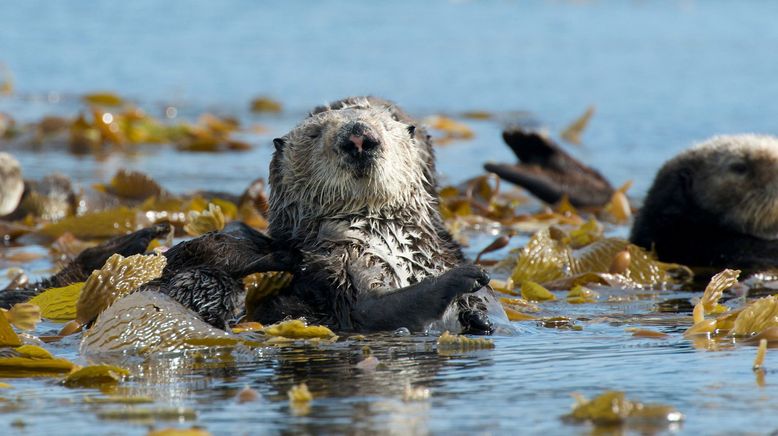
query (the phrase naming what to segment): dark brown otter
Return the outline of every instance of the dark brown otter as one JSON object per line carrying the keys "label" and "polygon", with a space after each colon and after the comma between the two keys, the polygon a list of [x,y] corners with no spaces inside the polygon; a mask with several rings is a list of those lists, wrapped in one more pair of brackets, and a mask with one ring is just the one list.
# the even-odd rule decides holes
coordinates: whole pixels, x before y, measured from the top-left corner
{"label": "dark brown otter", "polygon": [[580,207],[597,207],[605,205],[614,193],[614,189],[607,180],[597,171],[576,160],[550,139],[536,132],[529,132],[517,127],[503,131],[503,139],[520,160],[518,164],[508,164],[488,163],[484,165],[485,169],[508,181],[521,186],[540,199],[550,204],[556,204],[566,195],[573,206]]}
{"label": "dark brown otter", "polygon": [[733,268],[748,270],[761,270],[778,266],[778,139],[768,136],[739,135],[735,136],[718,136],[685,151],[669,161],[659,170],[632,228],[631,241],[645,248],[655,250],[660,260],[681,263],[692,267]]}
{"label": "dark brown otter", "polygon": [[484,287],[490,278],[483,270],[465,261],[460,248],[445,228],[439,212],[433,149],[428,134],[393,103],[370,97],[353,97],[316,108],[304,121],[283,137],[274,140],[276,148],[270,167],[270,237],[300,253],[302,260],[291,268],[294,278],[290,289],[264,302],[250,315],[261,322],[272,322],[288,317],[304,316],[315,322],[326,324],[340,330],[363,331],[388,330],[405,327],[418,332],[440,317],[458,319],[464,331],[488,334],[492,329],[482,298],[470,294]]}

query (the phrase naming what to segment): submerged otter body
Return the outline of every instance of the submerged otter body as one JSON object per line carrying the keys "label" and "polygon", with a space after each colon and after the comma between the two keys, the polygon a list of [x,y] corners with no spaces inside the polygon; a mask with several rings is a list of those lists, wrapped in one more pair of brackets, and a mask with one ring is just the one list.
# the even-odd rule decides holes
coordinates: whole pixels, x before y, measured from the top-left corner
{"label": "submerged otter body", "polygon": [[778,138],[769,136],[737,135],[716,137],[683,152],[666,163],[659,171],[633,226],[631,237],[632,242],[648,249],[654,248],[660,260],[682,263],[693,267],[730,268],[757,270],[778,266]]}
{"label": "submerged otter body", "polygon": [[405,327],[418,331],[444,315],[456,316],[465,331],[487,333],[493,330],[480,297],[462,295],[477,291],[489,282],[484,270],[466,262],[459,247],[446,230],[439,212],[433,150],[427,134],[393,104],[376,98],[348,98],[314,110],[309,117],[285,136],[275,140],[276,149],[270,167],[270,237],[301,253],[301,262],[293,267],[294,278],[290,289],[261,304],[252,315],[254,319],[265,322],[300,316],[344,330],[358,331],[387,330]]}

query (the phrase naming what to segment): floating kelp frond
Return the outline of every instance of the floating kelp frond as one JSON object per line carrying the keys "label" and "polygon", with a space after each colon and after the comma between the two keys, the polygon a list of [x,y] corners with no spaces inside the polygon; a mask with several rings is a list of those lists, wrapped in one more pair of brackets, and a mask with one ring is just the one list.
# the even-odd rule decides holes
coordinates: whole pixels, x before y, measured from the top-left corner
{"label": "floating kelp frond", "polygon": [[82,97],[84,101],[89,104],[105,106],[110,106],[114,107],[124,105],[124,100],[120,96],[112,92],[96,92],[87,94]]}
{"label": "floating kelp frond", "polygon": [[109,395],[104,397],[85,397],[84,402],[88,404],[144,404],[153,403],[154,399],[148,396],[135,396],[113,395]]}
{"label": "floating kelp frond", "polygon": [[291,339],[312,339],[316,338],[325,339],[332,339],[338,337],[330,329],[325,326],[309,326],[302,320],[298,319],[294,319],[267,326],[261,331],[270,336],[278,336]]}
{"label": "floating kelp frond", "polygon": [[143,284],[160,277],[166,264],[166,257],[159,255],[133,255],[125,258],[119,254],[114,254],[109,258],[101,269],[94,271],[86,281],[76,306],[77,318],[80,323],[85,324],[94,319],[100,313],[118,299],[134,291]]}
{"label": "floating kelp frond", "polygon": [[261,96],[253,99],[250,103],[250,111],[257,113],[280,113],[283,108],[281,103],[277,101],[265,96]]}
{"label": "floating kelp frond", "polygon": [[470,338],[460,335],[453,335],[446,331],[438,338],[437,342],[438,350],[457,351],[467,351],[489,349],[494,349],[494,343],[492,340],[484,338]]}
{"label": "floating kelp frond", "polygon": [[764,364],[764,360],[766,355],[768,342],[766,339],[760,339],[758,348],[757,352],[752,368],[755,371],[762,369],[762,365]]}
{"label": "floating kelp frond", "polygon": [[448,117],[440,115],[437,115],[426,118],[423,123],[427,125],[432,129],[439,130],[443,135],[435,138],[435,142],[439,144],[445,144],[453,140],[459,140],[472,139],[475,135],[472,129],[465,124]]}
{"label": "floating kelp frond", "polygon": [[113,209],[89,213],[79,216],[73,216],[65,218],[55,223],[45,225],[39,232],[48,237],[55,239],[68,232],[80,239],[96,239],[107,238],[132,232],[150,224],[144,213],[125,207],[120,207]]}
{"label": "floating kelp frond", "polygon": [[576,396],[576,403],[572,412],[565,417],[577,421],[590,421],[597,425],[621,425],[627,423],[632,419],[639,420],[641,424],[649,424],[660,425],[683,420],[683,415],[671,406],[644,404],[628,400],[623,392],[617,391],[606,391],[590,401],[580,395]]}
{"label": "floating kelp frond", "polygon": [[568,303],[573,304],[595,303],[599,297],[598,293],[588,288],[578,285],[576,285],[569,291],[566,297]]}
{"label": "floating kelp frond", "polygon": [[725,269],[725,270],[713,276],[707,286],[699,303],[697,304],[701,304],[706,314],[717,312],[721,312],[717,309],[719,300],[725,290],[730,288],[738,283],[738,278],[741,271],[737,270]]}
{"label": "floating kelp frond", "polygon": [[94,365],[81,368],[67,376],[63,381],[64,385],[70,387],[99,387],[108,384],[115,384],[125,380],[123,379],[131,374],[128,370],[112,365]]}
{"label": "floating kelp frond", "polygon": [[658,262],[642,249],[624,240],[613,238],[601,239],[574,251],[563,241],[568,235],[559,229],[554,229],[557,237],[552,238],[550,229],[545,229],[536,233],[522,250],[512,274],[514,282],[520,283],[528,280],[543,283],[587,273],[608,273],[613,265],[615,257],[623,252],[629,253],[629,264],[621,275],[641,286],[660,287],[673,282],[673,277],[668,273],[683,266]]}
{"label": "floating kelp frond", "polygon": [[53,357],[47,350],[36,346],[26,345],[13,349],[11,355],[0,357],[0,377],[24,377],[55,376],[70,372],[75,366],[67,360]]}
{"label": "floating kelp frond", "polygon": [[603,207],[602,212],[603,217],[608,221],[618,224],[626,224],[630,219],[632,214],[632,210],[628,199],[626,193],[632,183],[628,181],[626,184],[614,192],[609,202]]}
{"label": "floating kelp frond", "polygon": [[138,354],[189,349],[199,347],[186,341],[210,338],[233,338],[234,335],[215,328],[201,320],[196,314],[166,295],[151,291],[143,291],[133,293],[117,301],[100,314],[92,327],[85,333],[80,346],[81,353],[88,354],[111,352],[124,352]]}
{"label": "floating kelp frond", "polygon": [[581,116],[575,120],[561,132],[560,136],[568,142],[578,145],[581,143],[581,135],[596,111],[594,106],[589,106]]}
{"label": "floating kelp frond", "polygon": [[534,301],[551,301],[556,300],[555,295],[541,285],[537,283],[530,281],[523,281],[521,288],[521,295],[525,300]]}
{"label": "floating kelp frond", "polygon": [[187,223],[184,227],[184,230],[191,236],[199,236],[205,233],[222,230],[225,225],[225,218],[220,207],[210,202],[207,210],[201,212],[191,211],[187,214]]}
{"label": "floating kelp frond", "polygon": [[176,428],[166,428],[158,430],[152,430],[148,432],[146,436],[211,436],[211,433],[205,429],[196,427],[186,429]]}
{"label": "floating kelp frond", "polygon": [[774,296],[769,296],[754,301],[743,308],[735,320],[733,327],[730,333],[737,337],[746,337],[756,335],[767,329],[778,326],[778,297]]}
{"label": "floating kelp frond", "polygon": [[84,282],[78,282],[64,287],[48,289],[42,293],[32,298],[29,303],[34,304],[40,307],[42,317],[52,321],[68,321],[76,318],[76,306],[81,294]]}
{"label": "floating kelp frond", "polygon": [[10,310],[2,309],[3,314],[9,322],[18,328],[25,330],[35,330],[36,326],[41,320],[41,309],[37,305],[30,303],[17,303]]}
{"label": "floating kelp frond", "polygon": [[22,344],[21,340],[11,326],[11,325],[5,316],[0,316],[0,347],[9,347],[7,346],[16,347],[21,346]]}
{"label": "floating kelp frond", "polygon": [[267,272],[253,274],[248,276],[243,279],[244,287],[246,291],[245,303],[246,307],[246,313],[250,316],[255,313],[256,309],[265,298],[281,292],[289,286],[293,278],[292,274],[285,272]]}
{"label": "floating kelp frond", "polygon": [[122,198],[137,200],[143,200],[150,197],[159,197],[163,192],[162,187],[148,175],[143,172],[120,169],[113,177],[108,185],[98,185],[97,188],[105,191]]}
{"label": "floating kelp frond", "polygon": [[128,408],[123,408],[107,410],[102,410],[97,413],[98,418],[109,420],[134,421],[174,420],[179,422],[187,420],[194,420],[198,417],[196,411],[190,408],[182,407],[155,407],[144,408],[136,407]]}

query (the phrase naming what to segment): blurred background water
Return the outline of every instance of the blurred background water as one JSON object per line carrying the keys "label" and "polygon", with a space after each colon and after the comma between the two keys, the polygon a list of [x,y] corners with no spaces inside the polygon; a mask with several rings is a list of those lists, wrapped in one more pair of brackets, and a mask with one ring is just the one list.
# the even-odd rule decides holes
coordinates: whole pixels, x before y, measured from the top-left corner
{"label": "blurred background water", "polygon": [[[373,94],[393,100],[415,115],[482,110],[504,115],[526,110],[536,122],[556,134],[592,104],[597,109],[580,146],[567,149],[603,172],[616,185],[633,179],[632,197],[641,198],[661,162],[692,143],[716,134],[745,132],[778,133],[778,2],[686,1],[333,1],[97,1],[6,0],[0,7],[0,59],[14,75],[15,96],[0,98],[0,108],[20,120],[32,121],[46,114],[76,114],[79,94],[99,90],[116,91],[158,115],[171,104],[183,115],[211,111],[266,125],[270,131],[251,138],[255,147],[250,153],[183,154],[166,147],[149,148],[138,154],[110,156],[105,160],[32,150],[15,150],[28,177],[37,178],[57,170],[84,184],[108,179],[119,167],[139,168],[177,193],[204,188],[240,192],[253,178],[266,175],[272,137],[282,135],[315,105],[348,95]],[[536,328],[512,338],[497,338],[497,350],[463,357],[441,357],[428,351],[405,353],[403,346],[371,344],[382,360],[413,363],[365,377],[350,366],[358,357],[359,344],[338,354],[308,354],[300,365],[285,365],[290,356],[256,356],[252,364],[216,378],[195,369],[153,392],[182,387],[183,394],[172,403],[197,407],[201,418],[197,423],[217,433],[415,431],[425,433],[590,432],[588,427],[566,427],[556,418],[568,409],[572,390],[592,395],[606,388],[624,389],[639,400],[670,402],[687,414],[687,423],[679,431],[695,434],[765,433],[777,427],[775,384],[757,389],[749,365],[755,349],[739,347],[714,354],[695,350],[670,323],[628,317],[651,309],[650,304],[626,303],[606,306],[607,315],[619,314],[627,320],[586,323],[583,333]],[[28,421],[27,434],[62,430],[62,421],[72,421],[65,433],[143,433],[144,426],[100,421],[78,401],[78,394],[35,381],[19,381],[18,394],[32,402],[21,412],[0,414],[0,424],[21,417]],[[457,182],[481,172],[481,162],[514,160],[499,135],[505,116],[493,121],[468,121],[477,133],[474,139],[439,148],[440,170],[445,181]],[[288,384],[313,379],[314,393],[326,391],[308,417],[289,417],[282,399]],[[433,401],[417,408],[398,401],[397,387],[407,381],[433,387]],[[283,102],[286,110],[279,116],[257,116],[247,111],[250,99],[267,94]],[[624,326],[657,323],[674,338],[663,342],[631,339]],[[255,406],[235,406],[232,395],[247,383],[271,399]],[[562,305],[559,312],[592,320],[604,314]]]}
{"label": "blurred background water", "polygon": [[[751,3],[720,1],[431,1],[353,2],[329,0],[315,2],[193,1],[23,1],[5,1],[0,14],[0,59],[13,72],[18,93],[42,97],[51,92],[72,94],[111,89],[145,104],[161,103],[222,110],[234,114],[246,113],[251,97],[269,94],[286,104],[286,119],[270,120],[275,128],[261,144],[267,148],[271,136],[282,134],[313,106],[348,95],[373,94],[392,99],[415,115],[470,110],[508,111],[527,110],[552,132],[558,131],[592,104],[598,109],[584,136],[584,146],[573,153],[602,170],[616,185],[633,178],[635,196],[641,197],[660,163],[684,147],[715,134],[745,132],[776,133],[778,85],[778,27],[774,25],[778,3],[765,1]],[[464,177],[480,172],[480,161],[514,159],[501,143],[497,126],[485,129],[472,141],[445,150],[443,172]],[[230,173],[242,178],[249,171],[259,174],[267,170],[264,161],[238,167]],[[26,105],[32,117],[53,109]],[[0,109],[11,104],[0,100]]]}

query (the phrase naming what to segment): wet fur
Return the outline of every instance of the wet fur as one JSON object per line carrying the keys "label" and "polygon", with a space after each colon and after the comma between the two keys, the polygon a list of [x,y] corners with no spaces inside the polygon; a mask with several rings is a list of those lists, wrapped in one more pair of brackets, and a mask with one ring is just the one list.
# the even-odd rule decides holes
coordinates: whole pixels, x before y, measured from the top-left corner
{"label": "wet fur", "polygon": [[[479,268],[466,263],[460,249],[446,230],[439,212],[433,150],[428,135],[393,104],[376,98],[349,98],[315,109],[309,117],[279,141],[270,166],[270,237],[302,252],[303,260],[293,271],[292,289],[260,306],[253,315],[256,320],[271,322],[287,317],[305,316],[315,322],[321,322],[342,330],[371,331],[405,327],[418,330],[443,315],[456,297],[479,289],[488,282],[488,276]],[[379,136],[383,147],[371,171],[359,178],[349,166],[348,159],[335,146],[342,136],[342,126],[355,121],[366,123]],[[475,324],[486,319],[460,310],[460,319],[474,318]]]}
{"label": "wet fur", "polygon": [[684,152],[666,163],[659,171],[633,226],[631,237],[632,242],[649,249],[654,248],[660,260],[676,262],[696,267],[761,269],[778,266],[778,139],[770,136],[739,135],[715,137]]}

